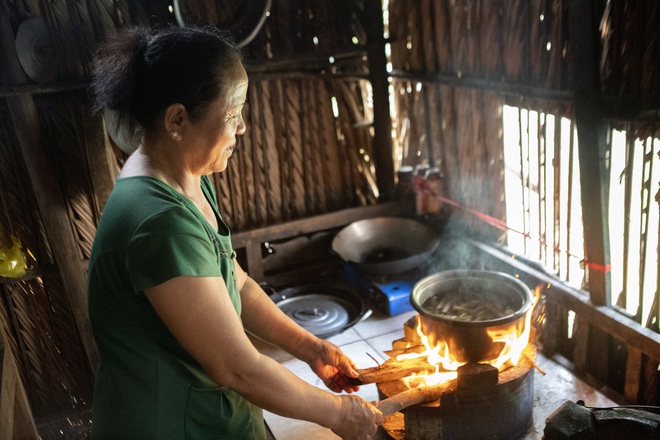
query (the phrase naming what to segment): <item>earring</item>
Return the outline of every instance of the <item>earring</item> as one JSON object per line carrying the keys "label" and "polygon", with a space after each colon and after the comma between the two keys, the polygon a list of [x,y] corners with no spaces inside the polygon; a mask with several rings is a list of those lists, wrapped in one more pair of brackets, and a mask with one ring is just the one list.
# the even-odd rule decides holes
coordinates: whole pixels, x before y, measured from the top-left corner
{"label": "earring", "polygon": [[170,133],[172,138],[172,139],[177,140],[177,141],[181,139],[181,137],[178,133],[178,131],[174,131]]}

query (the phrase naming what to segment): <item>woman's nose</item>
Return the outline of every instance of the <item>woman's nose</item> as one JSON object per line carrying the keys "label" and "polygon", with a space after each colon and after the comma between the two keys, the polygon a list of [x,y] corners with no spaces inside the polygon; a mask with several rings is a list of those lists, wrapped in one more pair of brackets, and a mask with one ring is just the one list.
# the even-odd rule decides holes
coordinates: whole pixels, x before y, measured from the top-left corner
{"label": "woman's nose", "polygon": [[237,127],[236,133],[237,135],[241,135],[245,133],[246,129],[246,125],[244,120],[242,116],[240,117],[240,121]]}

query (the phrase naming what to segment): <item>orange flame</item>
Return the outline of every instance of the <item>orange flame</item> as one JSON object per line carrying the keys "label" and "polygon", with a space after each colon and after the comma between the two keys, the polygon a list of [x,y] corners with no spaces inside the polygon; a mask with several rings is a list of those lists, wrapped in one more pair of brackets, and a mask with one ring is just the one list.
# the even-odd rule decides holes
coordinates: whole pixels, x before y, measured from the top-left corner
{"label": "orange flame", "polygon": [[[427,335],[423,334],[420,317],[417,316],[416,330],[426,350],[420,353],[413,353],[401,354],[396,357],[396,361],[426,357],[429,363],[429,371],[435,372],[415,374],[403,380],[410,389],[422,385],[430,386],[449,381],[457,377],[457,368],[466,363],[457,360],[450,351],[447,343],[440,340],[435,347],[431,346]],[[502,350],[496,358],[486,362],[501,371],[507,366],[516,366],[519,362],[523,351],[530,342],[531,322],[534,309],[540,297],[542,286],[536,286],[532,305],[525,316],[523,325],[512,325],[504,329],[497,329],[487,332],[494,343],[501,343],[503,346]]]}

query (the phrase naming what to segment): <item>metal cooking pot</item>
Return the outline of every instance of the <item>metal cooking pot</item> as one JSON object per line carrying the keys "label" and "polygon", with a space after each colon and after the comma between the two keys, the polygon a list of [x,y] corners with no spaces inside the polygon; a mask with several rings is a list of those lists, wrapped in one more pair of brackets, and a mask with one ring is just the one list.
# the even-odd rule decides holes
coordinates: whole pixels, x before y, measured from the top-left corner
{"label": "metal cooking pot", "polygon": [[533,296],[529,287],[517,279],[505,273],[473,270],[450,270],[427,276],[415,284],[411,293],[411,304],[419,313],[423,333],[428,336],[431,346],[435,346],[440,342],[446,343],[457,360],[463,362],[478,362],[496,359],[504,347],[504,343],[493,341],[489,333],[511,330],[515,326],[520,334],[524,328],[526,315],[533,303]]}
{"label": "metal cooking pot", "polygon": [[423,265],[438,247],[439,240],[435,232],[427,226],[416,220],[394,217],[378,217],[356,221],[350,224],[337,233],[332,242],[332,250],[345,261],[355,266],[357,270],[366,275],[391,275],[405,272]]}

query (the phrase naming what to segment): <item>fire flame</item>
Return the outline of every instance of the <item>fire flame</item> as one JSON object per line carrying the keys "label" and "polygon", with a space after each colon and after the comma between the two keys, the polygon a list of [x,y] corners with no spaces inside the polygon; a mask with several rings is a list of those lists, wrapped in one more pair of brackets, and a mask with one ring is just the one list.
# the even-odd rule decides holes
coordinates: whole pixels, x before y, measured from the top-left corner
{"label": "fire flame", "polygon": [[[426,350],[422,352],[401,354],[396,357],[397,361],[426,357],[429,363],[429,373],[419,373],[403,379],[408,388],[414,388],[422,385],[431,386],[450,381],[457,377],[457,368],[466,363],[457,360],[452,354],[447,343],[440,340],[435,347],[431,346],[427,335],[423,334],[420,317],[418,315],[416,329]],[[540,297],[541,286],[537,286],[534,291],[534,298],[531,306],[525,317],[523,325],[512,325],[504,329],[489,330],[488,334],[495,343],[502,343],[503,349],[496,358],[489,361],[484,361],[501,371],[511,366],[516,366],[519,362],[523,351],[530,342],[531,322],[534,309]]]}

